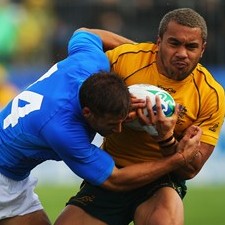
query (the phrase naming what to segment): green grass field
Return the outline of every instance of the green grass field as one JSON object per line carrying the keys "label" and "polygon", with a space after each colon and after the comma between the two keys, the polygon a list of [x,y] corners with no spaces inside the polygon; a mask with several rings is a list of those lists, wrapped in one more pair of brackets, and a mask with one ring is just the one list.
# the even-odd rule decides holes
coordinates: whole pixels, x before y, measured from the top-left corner
{"label": "green grass field", "polygon": [[[224,213],[225,207],[225,186],[220,186],[216,186],[194,187],[189,187],[189,191],[184,201],[185,207],[185,225],[225,225],[225,217]],[[36,190],[52,222],[54,221],[57,216],[64,207],[65,203],[69,197],[75,193],[78,187],[66,186],[49,186],[39,185]]]}

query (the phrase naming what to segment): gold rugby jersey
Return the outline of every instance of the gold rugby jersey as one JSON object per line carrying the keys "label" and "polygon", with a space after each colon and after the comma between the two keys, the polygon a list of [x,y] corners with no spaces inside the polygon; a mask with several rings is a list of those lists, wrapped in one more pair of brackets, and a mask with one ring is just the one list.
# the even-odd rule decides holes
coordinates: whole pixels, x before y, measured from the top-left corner
{"label": "gold rugby jersey", "polygon": [[[208,70],[200,64],[198,64],[195,70],[185,79],[181,81],[175,81],[168,78],[159,73],[156,65],[157,45],[150,43],[142,43],[138,44],[126,44],[109,51],[106,53],[111,63],[111,69],[120,75],[125,81],[127,85],[130,85],[140,83],[146,83],[157,86],[165,90],[171,94],[176,102],[182,105],[183,110],[181,112],[175,128],[175,136],[180,139],[184,131],[192,124],[199,126],[203,131],[201,141],[215,146],[217,142],[219,134],[224,118],[225,104],[224,89],[212,76]],[[104,139],[102,147],[111,155],[114,157],[117,166],[125,166],[134,163],[146,161],[158,157],[162,157],[159,151],[158,145],[150,135],[143,131],[135,131],[123,125],[122,133],[112,135]]]}

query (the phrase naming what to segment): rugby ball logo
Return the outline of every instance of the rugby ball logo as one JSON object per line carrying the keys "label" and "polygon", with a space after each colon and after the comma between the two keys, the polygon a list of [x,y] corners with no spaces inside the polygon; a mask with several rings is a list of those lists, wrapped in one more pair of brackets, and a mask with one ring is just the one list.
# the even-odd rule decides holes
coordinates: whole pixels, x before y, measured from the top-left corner
{"label": "rugby ball logo", "polygon": [[[129,86],[128,85],[129,92],[133,94],[135,97],[146,100],[146,96],[149,96],[152,104],[153,111],[156,113],[156,109],[155,98],[156,95],[160,97],[161,102],[161,106],[165,116],[169,117],[173,115],[175,108],[175,104],[176,104],[172,96],[166,91],[158,87],[153,85],[143,84],[137,84]],[[126,125],[133,129],[138,130],[144,130],[151,134],[152,135],[157,135],[157,132],[153,126],[141,125],[137,119],[134,120],[128,123],[126,123]],[[147,109],[144,109],[144,113],[147,117]]]}

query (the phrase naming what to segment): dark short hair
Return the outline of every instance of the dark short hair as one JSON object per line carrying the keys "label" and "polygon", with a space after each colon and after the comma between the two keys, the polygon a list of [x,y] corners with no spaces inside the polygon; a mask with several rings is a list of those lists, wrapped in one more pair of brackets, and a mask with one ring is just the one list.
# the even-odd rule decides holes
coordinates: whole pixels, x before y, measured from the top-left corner
{"label": "dark short hair", "polygon": [[130,103],[130,95],[127,87],[124,82],[119,76],[112,72],[100,72],[95,74],[94,74],[84,81],[80,89],[79,95],[80,99],[81,107],[87,107],[97,116],[103,116],[107,114],[118,116],[122,118],[126,117],[129,111]]}
{"label": "dark short hair", "polygon": [[169,22],[174,21],[181,25],[186,26],[193,28],[200,28],[201,30],[201,34],[203,42],[205,42],[207,39],[207,27],[205,19],[198,13],[192,9],[188,8],[180,8],[173,10],[164,15],[159,25],[158,32],[159,37],[162,38],[167,29]]}

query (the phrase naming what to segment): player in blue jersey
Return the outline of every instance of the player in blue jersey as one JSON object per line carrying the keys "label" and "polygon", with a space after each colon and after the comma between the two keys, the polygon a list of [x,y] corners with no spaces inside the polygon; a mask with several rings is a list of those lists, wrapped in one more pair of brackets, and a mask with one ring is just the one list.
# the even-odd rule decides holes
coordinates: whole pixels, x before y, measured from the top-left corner
{"label": "player in blue jersey", "polygon": [[[103,187],[114,191],[129,190],[144,185],[150,181],[148,175],[151,163],[138,164],[128,168],[117,169],[111,156],[91,143],[96,133],[106,136],[121,131],[121,124],[127,116],[130,106],[130,96],[127,88],[122,80],[117,76],[109,72],[109,63],[103,49],[115,47],[104,45],[100,37],[81,28],[73,34],[68,46],[68,57],[55,65],[39,79],[28,87],[11,101],[0,114],[0,225],[49,225],[50,222],[37,196],[33,191],[37,182],[30,174],[31,170],[39,164],[47,160],[63,160],[74,173],[94,185]],[[162,166],[169,165],[167,172],[183,165],[194,157],[198,150],[197,148],[202,131],[197,128],[188,132],[182,144],[178,153],[164,159]],[[147,104],[150,111],[150,104],[147,99]],[[146,103],[137,103],[142,106]],[[116,45],[117,39],[114,39]]]}

